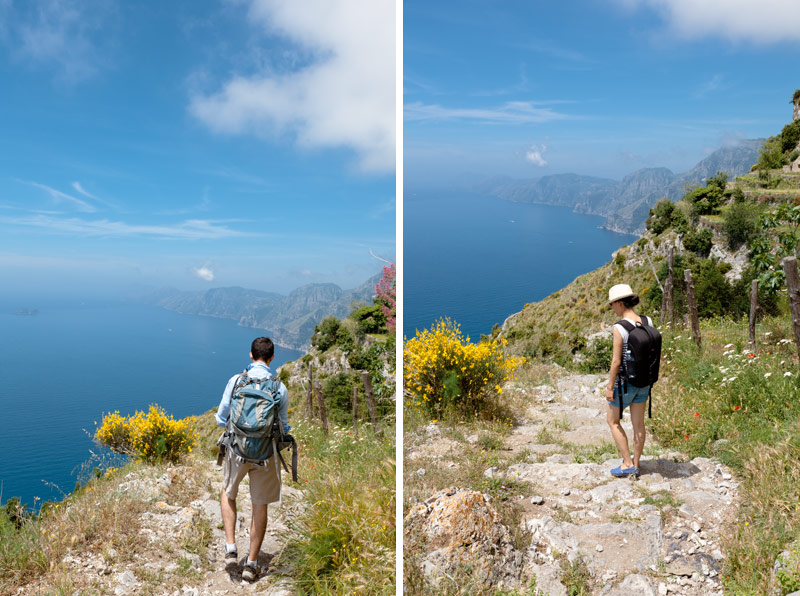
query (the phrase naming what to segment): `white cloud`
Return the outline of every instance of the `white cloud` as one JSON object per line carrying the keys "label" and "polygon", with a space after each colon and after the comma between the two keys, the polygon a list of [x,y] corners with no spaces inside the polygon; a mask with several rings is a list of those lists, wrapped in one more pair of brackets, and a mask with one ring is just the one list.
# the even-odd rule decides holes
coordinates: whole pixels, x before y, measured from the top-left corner
{"label": "white cloud", "polygon": [[78,192],[83,195],[89,198],[91,198],[97,200],[97,199],[98,198],[91,194],[83,188],[80,182],[76,181],[72,183],[72,187]]}
{"label": "white cloud", "polygon": [[27,0],[19,3],[7,2],[0,6],[0,16],[5,12],[6,24],[0,26],[0,34],[5,27],[5,40],[17,56],[38,64],[55,65],[61,78],[69,82],[75,82],[89,78],[96,73],[105,59],[104,52],[97,47],[98,35],[104,36],[110,29],[107,17],[114,4],[104,0],[89,1],[85,0]]}
{"label": "white cloud", "polygon": [[503,124],[541,123],[568,118],[565,114],[558,113],[547,107],[539,107],[533,102],[514,101],[505,103],[500,106],[485,108],[448,108],[437,105],[428,105],[417,102],[405,106],[405,121],[446,120],[472,120],[486,123]]}
{"label": "white cloud", "polygon": [[79,211],[92,213],[96,211],[95,207],[84,201],[73,196],[43,184],[35,182],[16,179],[18,182],[38,188],[46,192],[58,203],[65,201],[76,207]]}
{"label": "white cloud", "polygon": [[195,276],[206,281],[210,282],[214,280],[215,276],[213,272],[209,267],[204,265],[204,266],[197,268],[192,269]]}
{"label": "white cloud", "polygon": [[52,232],[102,237],[126,237],[147,236],[168,239],[197,240],[210,240],[253,235],[232,229],[219,222],[204,220],[188,220],[172,225],[140,225],[104,219],[91,221],[78,218],[60,218],[47,215],[32,215],[25,217],[0,217],[0,223],[17,226],[41,228]]}
{"label": "white cloud", "polygon": [[539,167],[543,167],[547,165],[547,161],[543,158],[543,154],[547,148],[545,145],[533,145],[526,153],[525,157],[527,161],[528,161]]}
{"label": "white cloud", "polygon": [[253,76],[234,76],[216,94],[193,96],[189,110],[214,131],[235,134],[254,133],[266,136],[288,131],[294,134],[299,145],[309,147],[349,147],[358,153],[360,166],[364,171],[391,172],[395,165],[395,4],[393,0],[295,0],[288,2],[273,0],[251,0],[249,16],[254,23],[264,27],[268,32],[283,35],[311,52],[314,58],[309,65],[288,74],[263,73]]}
{"label": "white cloud", "polygon": [[765,44],[800,40],[800,3],[795,0],[761,0],[757,2],[750,0],[704,0],[700,2],[693,0],[618,0],[627,7],[644,5],[650,7],[660,14],[672,31],[678,35],[687,38],[721,37],[734,41],[745,41]]}
{"label": "white cloud", "polygon": [[713,94],[725,88],[726,86],[723,75],[716,74],[712,78],[701,85],[697,88],[693,95],[697,99],[705,99],[708,95]]}

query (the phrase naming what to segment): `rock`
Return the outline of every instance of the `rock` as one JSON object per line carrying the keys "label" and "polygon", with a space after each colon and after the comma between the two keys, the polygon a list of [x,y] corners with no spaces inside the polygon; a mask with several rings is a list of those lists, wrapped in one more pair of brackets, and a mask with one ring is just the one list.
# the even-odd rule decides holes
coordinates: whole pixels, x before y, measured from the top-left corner
{"label": "rock", "polygon": [[125,572],[121,573],[115,578],[118,583],[128,587],[134,586],[138,583],[134,574],[131,570],[126,570]]}
{"label": "rock", "polygon": [[478,442],[479,438],[478,434],[473,434],[467,437],[466,436],[466,441],[471,444],[474,444]]}
{"label": "rock", "polygon": [[561,489],[561,495],[565,496],[569,496],[571,492],[571,489],[568,487],[564,487],[566,488]]}
{"label": "rock", "polygon": [[627,575],[623,581],[608,592],[608,596],[656,596],[656,592],[651,581],[647,576],[639,574]]}
{"label": "rock", "polygon": [[415,472],[416,475],[421,477],[425,475],[426,473],[426,469],[424,468],[420,468],[419,470],[418,468]]}
{"label": "rock", "polygon": [[533,564],[525,569],[525,576],[531,576],[535,575],[536,581],[537,594],[552,596],[569,596],[566,588],[560,580],[560,571],[557,565],[541,565]]}
{"label": "rock", "polygon": [[540,505],[544,503],[544,499],[543,497],[539,495],[531,496],[530,503],[536,505]]}
{"label": "rock", "polygon": [[485,495],[479,492],[461,489],[447,489],[436,494],[424,504],[419,504],[411,508],[404,521],[404,532],[406,540],[410,542],[413,533],[418,532],[427,537],[428,543],[439,547],[427,553],[423,559],[423,568],[434,583],[439,579],[453,574],[460,566],[469,565],[474,569],[474,578],[481,578],[485,586],[495,588],[514,587],[518,585],[523,559],[522,553],[515,549],[508,529],[499,521],[499,517]]}
{"label": "rock", "polygon": [[689,518],[694,517],[695,513],[691,506],[689,506],[689,505],[685,503],[681,505],[679,509],[679,513],[684,516]]}
{"label": "rock", "polygon": [[499,471],[499,469],[498,468],[493,466],[484,471],[484,476],[487,478],[493,478],[498,475]]}
{"label": "rock", "polygon": [[599,544],[598,544],[595,546],[595,550],[598,552],[603,552],[604,549],[603,545]]}

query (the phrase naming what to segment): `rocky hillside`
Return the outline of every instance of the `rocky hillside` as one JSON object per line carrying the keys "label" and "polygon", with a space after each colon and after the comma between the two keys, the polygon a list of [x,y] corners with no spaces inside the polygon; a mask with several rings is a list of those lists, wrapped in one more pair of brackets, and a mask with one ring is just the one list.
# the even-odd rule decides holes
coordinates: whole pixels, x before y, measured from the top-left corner
{"label": "rocky hillside", "polygon": [[353,308],[354,303],[369,304],[375,294],[375,287],[381,276],[377,274],[355,289],[344,290],[335,284],[309,284],[292,291],[288,296],[238,287],[217,288],[202,292],[185,292],[167,289],[160,290],[145,297],[145,301],[182,314],[203,315],[235,320],[241,326],[267,330],[278,343],[287,347],[304,350],[310,346],[310,339],[316,325],[326,316],[346,317]]}
{"label": "rocky hillside", "polygon": [[687,184],[701,184],[704,180],[720,171],[728,172],[732,177],[746,173],[758,159],[758,151],[764,139],[743,140],[736,145],[718,149],[684,174],[676,174],[666,168],[643,168],[626,176],[620,181],[603,178],[570,174],[553,175],[531,180],[516,180],[508,178],[496,178],[477,185],[478,190],[510,201],[551,204],[570,207],[576,212],[593,214],[606,217],[605,227],[612,230],[629,233],[641,233],[650,208],[660,199],[666,197],[676,201],[685,193]]}

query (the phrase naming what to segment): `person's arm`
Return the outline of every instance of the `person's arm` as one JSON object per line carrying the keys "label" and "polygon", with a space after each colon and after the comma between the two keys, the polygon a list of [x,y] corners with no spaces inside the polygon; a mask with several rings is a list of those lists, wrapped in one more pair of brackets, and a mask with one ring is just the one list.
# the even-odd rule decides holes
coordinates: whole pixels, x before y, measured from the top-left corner
{"label": "person's arm", "polygon": [[291,427],[288,422],[288,412],[289,404],[288,391],[283,383],[281,383],[280,390],[281,396],[279,408],[279,416],[282,426],[284,434],[289,433]]}
{"label": "person's arm", "polygon": [[616,379],[622,360],[622,349],[623,341],[618,329],[614,325],[613,330],[613,344],[612,359],[610,367],[606,396],[607,401],[613,401],[613,390]]}
{"label": "person's arm", "polygon": [[230,414],[231,400],[231,395],[234,384],[238,378],[238,374],[230,379],[226,386],[216,413],[215,416],[218,426],[225,427]]}

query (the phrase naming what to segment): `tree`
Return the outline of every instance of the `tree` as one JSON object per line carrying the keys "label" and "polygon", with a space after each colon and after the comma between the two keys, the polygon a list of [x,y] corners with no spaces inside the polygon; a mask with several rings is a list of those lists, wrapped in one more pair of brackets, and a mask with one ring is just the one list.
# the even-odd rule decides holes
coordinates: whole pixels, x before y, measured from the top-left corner
{"label": "tree", "polygon": [[376,286],[377,299],[376,303],[381,303],[383,312],[386,317],[386,327],[389,332],[394,332],[396,325],[396,271],[395,264],[393,263],[389,266],[383,266],[383,276]]}

